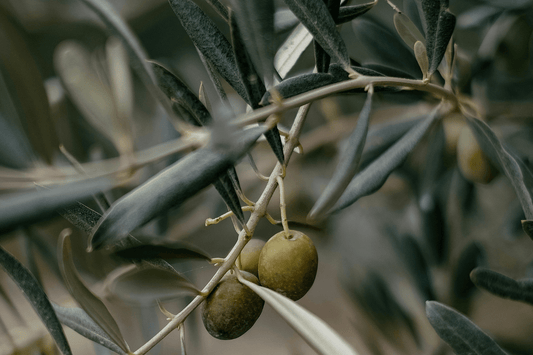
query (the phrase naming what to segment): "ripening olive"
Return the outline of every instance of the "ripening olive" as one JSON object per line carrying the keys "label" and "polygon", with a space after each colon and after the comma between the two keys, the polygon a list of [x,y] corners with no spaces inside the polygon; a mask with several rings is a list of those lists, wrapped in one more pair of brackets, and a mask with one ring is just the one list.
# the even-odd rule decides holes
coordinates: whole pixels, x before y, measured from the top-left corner
{"label": "ripening olive", "polygon": [[[235,274],[226,274],[207,298],[202,307],[202,318],[205,328],[213,337],[223,340],[228,340],[238,338],[250,329],[259,317],[262,311],[265,302],[255,293],[249,288],[239,282]],[[245,271],[241,271],[242,276],[247,280],[256,284],[259,284],[257,277]]]}
{"label": "ripening olive", "polygon": [[246,271],[258,276],[258,266],[259,256],[262,249],[265,244],[265,242],[261,240],[257,239],[252,239],[248,241],[248,242],[241,252],[240,257],[241,270]]}
{"label": "ripening olive", "polygon": [[318,255],[315,246],[309,237],[300,232],[291,230],[289,236],[286,236],[285,232],[278,233],[268,240],[261,251],[258,268],[259,278],[261,285],[267,287],[292,299],[297,300],[303,297],[311,287],[315,279],[318,266]]}
{"label": "ripening olive", "polygon": [[465,126],[462,130],[457,143],[457,157],[458,165],[463,176],[470,181],[487,184],[494,178],[498,171],[493,167],[488,158],[481,149],[473,133],[469,127]]}

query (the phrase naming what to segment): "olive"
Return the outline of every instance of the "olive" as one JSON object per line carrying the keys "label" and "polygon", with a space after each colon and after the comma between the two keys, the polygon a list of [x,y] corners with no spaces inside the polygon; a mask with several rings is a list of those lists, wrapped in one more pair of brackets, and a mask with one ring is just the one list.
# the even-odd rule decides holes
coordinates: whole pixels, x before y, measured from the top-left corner
{"label": "olive", "polygon": [[466,125],[462,130],[457,143],[457,159],[459,168],[463,176],[467,179],[473,182],[483,183],[485,184],[490,182],[497,175],[497,170],[493,167],[488,158],[483,152],[470,128]]}
{"label": "olive", "polygon": [[262,249],[265,244],[265,242],[259,239],[251,239],[246,245],[241,252],[240,257],[240,269],[251,273],[258,277],[258,266],[259,256]]}
{"label": "olive", "polygon": [[315,246],[308,236],[298,231],[291,230],[288,235],[284,232],[278,233],[268,240],[260,253],[258,269],[259,277],[262,286],[269,288],[293,300],[297,300],[303,297],[311,287],[315,279],[318,266],[318,255]]}
{"label": "olive", "polygon": [[[205,327],[209,334],[218,339],[227,340],[238,338],[249,330],[260,316],[265,302],[254,292],[249,288],[239,282],[236,275],[227,273],[221,280],[207,298],[202,306],[202,319]],[[258,285],[259,283],[257,277],[245,271],[241,271],[243,278]]]}

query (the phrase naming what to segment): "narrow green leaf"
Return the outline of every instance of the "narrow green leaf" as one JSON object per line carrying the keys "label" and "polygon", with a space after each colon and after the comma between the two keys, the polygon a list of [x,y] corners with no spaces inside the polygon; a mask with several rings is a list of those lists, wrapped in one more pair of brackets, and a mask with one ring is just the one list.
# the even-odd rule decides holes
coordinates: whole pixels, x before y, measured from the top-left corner
{"label": "narrow green leaf", "polygon": [[169,102],[157,87],[155,77],[150,67],[147,62],[148,58],[139,41],[123,19],[117,13],[107,0],[80,0],[98,15],[111,33],[122,41],[128,52],[130,60],[130,64],[153,97],[157,99],[163,106],[169,116],[172,117],[173,113]]}
{"label": "narrow green leaf", "polygon": [[228,173],[224,173],[219,175],[218,177],[213,183],[217,191],[221,196],[230,210],[234,213],[241,223],[245,223],[244,213],[240,204],[240,200],[235,187],[233,183],[231,178]]}
{"label": "narrow green leaf", "polygon": [[274,58],[274,65],[281,78],[284,79],[296,63],[301,55],[313,40],[313,36],[302,23],[299,23],[279,48]]}
{"label": "narrow green leaf", "polygon": [[278,293],[267,288],[259,286],[239,277],[240,282],[252,289],[256,293],[279,314],[314,350],[323,355],[336,355],[340,354],[347,355],[357,355],[356,351],[328,325],[322,320],[293,301]]}
{"label": "narrow green leaf", "polygon": [[246,92],[237,69],[231,45],[207,15],[191,0],[169,0],[170,5],[187,33],[197,48],[222,77],[230,84],[241,97],[246,97]]}
{"label": "narrow green leaf", "polygon": [[480,243],[473,241],[466,246],[462,251],[456,263],[452,277],[452,289],[453,295],[459,299],[464,299],[468,297],[475,288],[471,280],[471,272],[477,267],[486,263],[486,254],[484,248]]}
{"label": "narrow green leaf", "polygon": [[65,325],[84,337],[105,347],[121,355],[125,355],[127,353],[114,343],[112,339],[107,334],[83,309],[75,307],[63,307],[52,303],[55,312],[61,323]]}
{"label": "narrow green leaf", "polygon": [[237,23],[240,30],[241,37],[253,64],[255,68],[262,76],[267,87],[272,87],[274,80],[274,70],[273,66],[274,50],[274,0],[231,0],[232,10],[234,10]]}
{"label": "narrow green leaf", "polygon": [[354,72],[350,65],[350,61],[346,45],[336,28],[336,25],[328,11],[327,7],[322,0],[285,0],[286,4],[300,20],[313,36],[314,38],[329,55],[337,62],[342,65],[345,70],[350,73]]}
{"label": "narrow green leaf", "polygon": [[151,60],[150,62],[152,69],[156,76],[159,87],[168,98],[174,103],[176,103],[185,109],[196,120],[190,123],[199,126],[208,125],[212,120],[210,113],[202,103],[181,80],[160,64]]}
{"label": "narrow green leaf", "polygon": [[336,21],[336,24],[339,25],[349,22],[364,14],[374,7],[377,3],[377,1],[370,1],[372,2],[362,4],[346,6],[341,6],[339,10],[339,14]]}
{"label": "narrow green leaf", "polygon": [[471,280],[476,286],[500,297],[513,300],[526,302],[533,305],[533,279],[516,280],[494,271],[480,267],[474,269],[470,275]]}
{"label": "narrow green leaf", "polygon": [[341,154],[339,158],[339,162],[331,179],[326,188],[309,213],[308,219],[312,220],[316,220],[324,216],[337,201],[344,191],[358,170],[367,136],[371,110],[373,93],[373,88],[367,95],[367,98],[358,118],[357,124],[347,141],[346,148]]}
{"label": "narrow green leaf", "polygon": [[418,63],[420,68],[423,75],[423,80],[426,80],[429,76],[429,62],[427,53],[426,49],[424,45],[421,41],[417,41],[414,45],[414,49],[415,57]]}
{"label": "narrow green leaf", "polygon": [[394,24],[396,29],[402,40],[406,43],[408,47],[413,48],[416,42],[419,41],[425,45],[425,38],[412,21],[406,15],[401,12],[397,12],[394,16]]}
{"label": "narrow green leaf", "polygon": [[115,344],[121,348],[124,352],[129,353],[129,348],[122,335],[118,326],[113,317],[109,312],[107,308],[100,299],[87,288],[77,272],[73,259],[69,230],[66,230],[61,233],[59,244],[59,248],[62,256],[60,264],[60,269],[67,288],[72,296],[92,319],[98,324]]}
{"label": "narrow green leaf", "polygon": [[25,267],[15,258],[0,246],[0,264],[10,277],[21,290],[23,294],[30,303],[50,333],[61,352],[65,355],[72,355],[68,342],[65,336],[61,325],[47,296],[37,281]]}
{"label": "narrow green leaf", "polygon": [[119,257],[127,259],[140,259],[144,260],[158,258],[166,260],[194,259],[207,260],[211,260],[210,256],[202,250],[186,243],[178,242],[166,243],[162,245],[152,244],[143,244],[120,250],[114,253]]}
{"label": "narrow green leaf", "polygon": [[524,181],[524,176],[519,164],[512,155],[508,152],[492,130],[486,123],[476,118],[466,116],[468,124],[475,136],[482,150],[491,160],[495,164],[499,167],[500,171],[504,172],[509,179],[519,199],[527,219],[529,220],[533,219],[533,202],[528,189]]}
{"label": "narrow green leaf", "polygon": [[62,208],[76,203],[77,200],[82,200],[90,197],[95,193],[112,188],[113,184],[112,180],[105,178],[97,178],[67,184],[47,190],[31,191],[3,195],[0,199],[0,233],[4,233],[17,227],[22,225],[26,225],[40,221],[53,216],[55,212]]}
{"label": "narrow green leaf", "polygon": [[[315,39],[314,44],[315,65],[317,69],[317,72],[322,73],[327,73],[329,68],[330,61],[330,57]],[[336,24],[339,14],[340,0],[324,0],[324,1],[333,20]]]}
{"label": "narrow green leaf", "polygon": [[130,265],[119,268],[109,274],[104,283],[104,288],[106,292],[125,301],[142,304],[155,304],[157,300],[164,300],[175,299],[176,297],[183,296],[184,292],[198,295],[200,292],[192,283],[178,273],[154,267],[148,264],[143,264],[139,265]]}
{"label": "narrow green leaf", "polygon": [[89,239],[89,250],[113,243],[128,235],[131,231],[151,220],[158,215],[181,203],[212,183],[250,149],[259,136],[266,130],[262,127],[258,127],[241,132],[219,132],[221,143],[213,142],[207,147],[197,150],[159,173],[146,182],[115,202],[99,221]]}
{"label": "narrow green leaf", "polygon": [[422,121],[415,126],[397,142],[353,179],[333,209],[333,211],[338,211],[349,206],[362,197],[372,193],[379,189],[385,182],[394,169],[401,165],[408,155],[415,147],[433,123],[437,119],[440,106],[438,106]]}
{"label": "narrow green leaf", "polygon": [[432,326],[440,337],[451,346],[454,351],[457,355],[507,355],[497,344],[497,343],[466,317],[453,309],[438,302],[434,301],[426,301],[426,314]]}
{"label": "narrow green leaf", "polygon": [[402,237],[398,251],[401,251],[401,255],[419,290],[423,300],[431,300],[435,299],[435,293],[430,271],[426,258],[418,241],[413,236],[408,235]]}
{"label": "narrow green leaf", "polygon": [[[314,89],[335,83],[339,81],[337,78],[330,74],[326,73],[309,73],[305,74],[302,74],[282,81],[282,82],[275,86],[275,88],[284,99],[292,97]],[[270,102],[271,95],[268,90],[263,97],[261,103],[264,107],[271,103]]]}
{"label": "narrow green leaf", "polygon": [[211,5],[220,16],[227,22],[229,22],[228,7],[217,0],[206,0],[207,3]]}

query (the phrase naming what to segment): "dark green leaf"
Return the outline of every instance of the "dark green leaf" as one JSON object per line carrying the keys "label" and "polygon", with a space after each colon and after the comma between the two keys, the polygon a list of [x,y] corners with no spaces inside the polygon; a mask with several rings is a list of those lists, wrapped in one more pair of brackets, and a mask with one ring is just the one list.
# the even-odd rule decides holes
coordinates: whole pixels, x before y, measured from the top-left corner
{"label": "dark green leaf", "polygon": [[446,52],[449,43],[455,28],[456,19],[454,15],[447,10],[440,13],[435,36],[433,40],[428,34],[426,42],[427,44],[426,48],[429,62],[429,71],[428,75],[432,75],[436,71],[442,60]]}
{"label": "dark green leaf", "polygon": [[[335,83],[339,81],[337,78],[330,74],[326,73],[307,73],[292,77],[283,81],[274,87],[284,99],[292,97],[314,89]],[[264,106],[270,104],[270,99],[271,97],[270,92],[266,92],[262,99],[261,104]]]}
{"label": "dark green leaf", "polygon": [[85,285],[81,279],[76,269],[73,258],[69,232],[67,230],[62,232],[59,243],[59,250],[61,250],[62,256],[59,266],[66,286],[72,296],[85,311],[109,337],[110,339],[126,353],[130,352],[129,348],[122,335],[116,322],[102,301],[93,293]]}
{"label": "dark green leaf", "polygon": [[371,63],[377,63],[398,69],[404,71],[417,78],[421,77],[419,67],[414,56],[413,50],[407,47],[397,34],[391,31],[383,25],[365,17],[361,17],[352,23],[352,27],[356,38],[365,48],[369,54],[368,59],[362,64]]}
{"label": "dark green leaf", "polygon": [[[1,114],[4,112],[0,112],[0,131],[2,134],[0,141],[0,165],[10,168],[19,169],[29,168],[35,159],[33,151],[29,142],[22,132],[22,131],[11,125],[7,119]],[[4,104],[1,100],[0,104]]]}
{"label": "dark green leaf", "polygon": [[222,105],[229,109],[232,108],[230,104],[225,91],[221,82],[216,72],[214,65],[204,56],[200,50],[196,47],[197,52],[206,70],[211,81],[212,82]]}
{"label": "dark green leaf", "polygon": [[156,76],[159,87],[168,98],[174,103],[176,103],[185,109],[196,120],[190,123],[200,127],[211,123],[212,119],[210,114],[202,103],[179,78],[174,75],[168,70],[158,63],[152,61],[150,62],[152,69]]}
{"label": "dark green leaf", "polygon": [[338,16],[336,20],[337,25],[343,24],[351,21],[360,16],[364,14],[371,9],[377,4],[377,1],[373,1],[371,2],[362,4],[346,6],[342,6],[340,7]]}
{"label": "dark green leaf", "polygon": [[342,194],[358,170],[360,163],[367,136],[371,110],[373,93],[373,89],[368,94],[364,105],[360,113],[356,126],[345,145],[345,149],[341,154],[339,158],[339,162],[331,179],[326,188],[309,213],[308,219],[313,220],[317,220],[328,212]]}
{"label": "dark green leaf", "polygon": [[262,127],[258,127],[242,132],[220,132],[220,143],[215,142],[207,147],[195,151],[159,173],[146,182],[115,202],[99,221],[92,234],[89,241],[89,250],[100,247],[106,244],[112,244],[126,236],[134,229],[148,222],[158,215],[181,203],[212,183],[250,149],[259,136],[266,130]]}
{"label": "dark green leaf", "polygon": [[292,328],[314,349],[320,354],[329,355],[336,355],[340,354],[347,355],[357,355],[350,345],[322,320],[293,301],[278,293],[267,288],[259,286],[241,278],[239,281],[249,287],[268,303]]}
{"label": "dark green leaf", "polygon": [[417,240],[411,236],[404,236],[401,240],[400,250],[402,251],[402,257],[418,288],[422,296],[423,300],[431,300],[435,299],[435,294],[431,278],[430,270],[423,252]]}
{"label": "dark green leaf", "polygon": [[75,308],[64,307],[54,304],[52,304],[57,315],[62,324],[63,324],[75,331],[86,338],[103,346],[121,355],[125,355],[126,354],[120,347],[116,345],[106,333],[85,311],[80,308],[74,307]]}
{"label": "dark green leaf", "polygon": [[112,34],[120,39],[123,43],[128,52],[130,59],[130,64],[148,90],[163,106],[168,114],[172,117],[173,113],[168,101],[162,93],[157,87],[155,76],[147,62],[148,58],[144,50],[132,31],[125,22],[116,12],[107,0],[81,0],[98,15]]}
{"label": "dark green leaf", "polygon": [[533,280],[531,279],[518,280],[518,281],[497,272],[483,268],[475,268],[470,275],[471,280],[476,286],[500,297],[513,300],[526,302],[533,305]]}
{"label": "dark green leaf", "polygon": [[61,325],[47,296],[31,273],[10,254],[0,247],[0,264],[21,290],[36,312],[52,336],[61,352],[65,355],[72,355],[68,342],[65,336]]}
{"label": "dark green leaf", "polygon": [[228,41],[211,20],[192,0],[169,0],[170,5],[180,21],[183,27],[197,48],[222,77],[230,84],[241,97],[246,98],[246,91],[240,77],[235,61],[232,48]]}
{"label": "dark green leaf", "polygon": [[155,304],[157,300],[164,300],[173,299],[187,293],[199,294],[200,291],[189,281],[178,273],[154,267],[146,264],[139,265],[129,265],[118,269],[112,272],[106,279],[104,286],[106,292],[123,300],[135,303],[146,304]]}
{"label": "dark green leaf", "polygon": [[265,81],[267,87],[272,87],[274,78],[273,64],[274,52],[274,0],[232,0],[231,2],[239,29],[242,40],[245,45],[256,70],[260,73]]}
{"label": "dark green leaf", "polygon": [[353,179],[333,209],[333,211],[338,211],[354,203],[361,197],[365,196],[374,192],[382,186],[394,169],[401,165],[408,155],[418,143],[432,124],[437,119],[440,106],[438,106],[422,121],[414,127],[377,159]]}
{"label": "dark green leaf", "polygon": [[100,191],[109,189],[113,186],[113,182],[109,179],[105,178],[99,178],[70,183],[47,190],[33,191],[29,191],[4,195],[0,198],[0,233],[6,232],[19,226],[34,223],[52,216],[57,210],[76,203],[77,200],[83,200]]}
{"label": "dark green leaf", "polygon": [[217,0],[206,0],[206,2],[210,4],[221,17],[227,22],[229,22],[228,7]]}
{"label": "dark green leaf", "polygon": [[324,50],[349,73],[354,71],[350,66],[350,61],[346,45],[336,28],[336,25],[328,11],[327,7],[322,0],[285,0],[286,4],[300,20],[313,36],[315,40],[319,43]]}
{"label": "dark green leaf", "polygon": [[[330,61],[330,57],[315,39],[314,44],[315,65],[317,69],[317,72],[322,73],[327,73],[329,68]],[[333,20],[336,24],[339,14],[340,0],[324,0],[324,1]]]}
{"label": "dark green leaf", "polygon": [[495,164],[499,167],[500,171],[504,172],[511,182],[519,199],[527,219],[533,219],[533,204],[530,193],[524,182],[524,176],[519,164],[512,155],[508,152],[492,130],[486,123],[476,118],[466,116],[468,124],[475,136],[482,150],[491,160]]}
{"label": "dark green leaf", "polygon": [[140,259],[144,260],[148,259],[159,258],[167,260],[194,259],[211,260],[211,257],[201,250],[185,243],[167,243],[163,245],[143,244],[118,251],[114,254],[122,258],[129,259]]}
{"label": "dark green leaf", "polygon": [[473,241],[466,246],[462,251],[456,263],[452,278],[452,291],[455,298],[460,299],[467,298],[475,288],[470,278],[471,272],[477,267],[486,263],[486,254],[484,248],[480,243]]}
{"label": "dark green leaf", "polygon": [[426,314],[432,326],[440,337],[453,348],[454,352],[458,355],[507,355],[497,344],[497,343],[466,317],[453,309],[438,302],[434,301],[426,301]]}
{"label": "dark green leaf", "polygon": [[216,180],[213,183],[217,191],[221,196],[230,210],[234,213],[241,223],[245,223],[244,215],[240,204],[240,200],[233,183],[231,177],[226,173],[224,174],[220,174]]}

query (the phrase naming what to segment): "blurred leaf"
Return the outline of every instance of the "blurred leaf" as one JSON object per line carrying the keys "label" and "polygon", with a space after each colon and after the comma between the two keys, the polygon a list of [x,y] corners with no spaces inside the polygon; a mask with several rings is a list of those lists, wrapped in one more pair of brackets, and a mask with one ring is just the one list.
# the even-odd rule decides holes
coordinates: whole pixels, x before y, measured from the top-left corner
{"label": "blurred leaf", "polygon": [[487,25],[488,22],[492,20],[492,18],[501,12],[501,10],[495,7],[481,5],[473,7],[466,11],[460,14],[457,19],[457,27],[464,29],[472,29]]}
{"label": "blurred leaf", "polygon": [[227,22],[229,22],[228,7],[220,2],[219,0],[206,0],[207,3],[211,5],[220,16]]}
{"label": "blurred leaf", "polygon": [[[217,132],[221,137],[215,137],[215,141],[208,146],[192,153],[162,171],[138,187],[115,202],[99,221],[89,239],[89,250],[96,249],[106,244],[112,244],[125,237],[134,229],[146,223],[163,212],[181,203],[212,183],[250,149],[259,136],[264,133],[265,129],[261,126],[241,132],[228,132],[229,128],[225,127],[225,132]],[[221,142],[216,142],[217,138]]]}
{"label": "blurred leaf", "polygon": [[406,43],[409,48],[414,48],[415,43],[418,41],[425,45],[425,39],[422,33],[418,29],[414,23],[410,20],[408,16],[400,12],[394,13],[394,24],[396,29],[402,40]]}
{"label": "blurred leaf", "polygon": [[[23,169],[31,167],[35,158],[34,154],[29,142],[22,131],[11,125],[8,120],[4,115],[5,112],[0,112],[0,131],[2,134],[0,141],[0,165],[11,168],[18,169]],[[4,110],[6,104],[2,101],[8,99],[3,94],[0,88],[0,107]],[[0,87],[1,85],[1,75],[0,73]]]}
{"label": "blurred leaf", "polygon": [[305,26],[325,51],[349,73],[354,72],[350,65],[350,60],[346,46],[342,38],[336,28],[336,25],[328,11],[327,7],[322,0],[284,0],[287,5]]}
{"label": "blurred leaf", "polygon": [[299,23],[279,48],[274,58],[274,65],[281,78],[285,78],[286,76],[296,63],[302,54],[312,41],[313,37],[304,25]]}
{"label": "blurred leaf", "polygon": [[109,274],[104,283],[104,288],[108,293],[118,297],[123,300],[143,304],[155,304],[157,300],[167,300],[182,296],[184,292],[196,294],[201,293],[192,283],[178,273],[154,267],[147,264],[140,265],[130,265],[119,268]]}
{"label": "blurred leaf", "polygon": [[270,88],[273,84],[274,80],[273,60],[274,56],[274,0],[231,0],[232,10],[235,10],[235,16],[240,32],[242,40],[245,45],[255,69],[263,76],[260,78],[265,80],[266,86]]}
{"label": "blurred leaf", "polygon": [[120,250],[114,253],[119,257],[127,259],[139,259],[143,260],[156,258],[160,258],[166,260],[194,259],[207,260],[211,260],[211,257],[204,252],[204,251],[186,243],[175,242],[173,243],[165,243],[164,245],[142,244],[125,249]]}
{"label": "blurred leaf", "polygon": [[406,72],[402,70],[396,68],[381,64],[373,63],[365,63],[364,68],[368,70],[373,70],[380,73],[381,75],[385,76],[389,76],[410,79],[414,79],[414,77]]}
{"label": "blurred leaf", "polygon": [[363,45],[368,52],[369,56],[367,62],[377,63],[405,71],[414,77],[420,78],[420,71],[412,50],[406,46],[399,36],[388,29],[383,25],[365,17],[358,19],[351,24],[357,41]]}
{"label": "blurred leaf", "polygon": [[525,302],[533,305],[533,279],[516,280],[494,271],[480,267],[479,267],[474,269],[470,275],[471,280],[476,286],[502,298]]}
{"label": "blurred leaf", "polygon": [[519,199],[527,219],[533,219],[533,203],[528,189],[525,184],[523,174],[519,164],[512,155],[508,152],[492,130],[486,123],[476,118],[466,116],[468,124],[475,136],[482,150],[491,160],[495,164],[499,167],[500,171],[504,172],[509,179]]}
{"label": "blurred leaf", "polygon": [[403,8],[404,12],[408,18],[412,21],[421,33],[424,34],[426,30],[425,28],[425,24],[422,23],[422,19],[420,15],[421,7],[420,0],[403,0]]}
{"label": "blurred leaf", "polygon": [[0,264],[24,295],[40,318],[50,333],[61,352],[65,355],[72,355],[68,342],[65,336],[61,325],[47,296],[37,281],[25,267],[20,263],[10,254],[0,247]]}
{"label": "blurred leaf", "polygon": [[432,124],[437,119],[440,106],[437,106],[426,118],[411,129],[399,140],[377,159],[355,177],[350,183],[347,188],[334,207],[332,212],[338,211],[356,202],[359,198],[375,192],[384,184],[388,177],[397,167],[401,165],[408,155],[418,143]]}
{"label": "blurred leaf", "polygon": [[401,255],[419,290],[423,300],[433,300],[436,298],[432,281],[430,270],[423,252],[417,240],[411,236],[408,235],[401,238],[400,248],[398,250],[402,252]]}
{"label": "blurred leaf", "polygon": [[443,58],[454,30],[456,19],[454,15],[448,11],[448,0],[440,0],[440,2],[435,0],[421,0],[422,8],[426,25],[426,42],[425,44],[427,51],[429,63],[429,71],[428,75],[431,76],[437,69]]}
{"label": "blurred leaf", "polygon": [[194,121],[188,123],[198,126],[210,125],[212,118],[206,107],[202,103],[181,80],[160,64],[150,60],[150,64],[155,75],[156,76],[159,87],[168,98],[174,103],[176,103],[185,109],[194,119]]}
{"label": "blurred leaf", "polygon": [[30,240],[29,234],[25,231],[23,234],[23,237],[21,241],[22,247],[24,251],[24,256],[25,254],[27,268],[37,281],[42,288],[43,284],[41,274],[37,265],[33,249],[33,246]]}
{"label": "blurred leaf", "polygon": [[[141,330],[143,343],[148,342],[154,336],[157,334],[160,328],[159,323],[159,310],[155,307],[151,305],[147,306],[142,306],[137,308],[137,319],[139,319]],[[150,350],[151,355],[160,355],[162,348],[162,343],[161,342]]]}
{"label": "blurred leaf", "polygon": [[125,355],[127,353],[114,343],[112,339],[107,334],[83,309],[75,307],[63,307],[52,303],[57,316],[62,323],[86,338],[103,346],[121,355]]}
{"label": "blurred leaf", "polygon": [[198,49],[214,67],[219,74],[230,84],[241,97],[246,98],[246,92],[237,69],[231,45],[207,15],[191,0],[169,0],[170,5],[190,38]]}
{"label": "blurred leaf", "polygon": [[477,267],[486,264],[486,254],[484,248],[480,243],[473,241],[463,248],[454,268],[452,276],[452,297],[458,305],[463,305],[464,310],[468,310],[470,299],[470,297],[475,289],[475,287],[470,278],[471,272]]}
{"label": "blurred leaf", "polygon": [[[5,87],[7,92],[0,91],[0,114],[12,123],[21,123],[20,127],[23,131],[33,149],[25,153],[34,153],[43,158],[46,163],[51,164],[59,146],[59,142],[53,119],[50,114],[50,109],[47,95],[43,84],[44,80],[41,74],[40,67],[34,57],[32,45],[35,45],[15,18],[11,18],[6,7],[1,7],[0,12],[0,47],[5,49],[0,52],[0,87]],[[3,132],[2,140],[12,140],[16,137],[8,137],[7,132]]]}
{"label": "blurred leaf", "polygon": [[373,88],[367,93],[367,98],[361,111],[355,128],[349,137],[345,145],[345,149],[341,154],[339,158],[339,162],[326,188],[309,213],[308,219],[313,220],[317,220],[323,217],[337,201],[344,191],[358,170],[366,140],[372,104]]}
{"label": "blurred leaf", "polygon": [[525,7],[530,6],[533,2],[533,1],[529,0],[481,0],[484,2],[494,6],[497,6],[504,9],[513,9]]}
{"label": "blurred leaf", "polygon": [[[317,69],[317,72],[322,73],[327,73],[329,68],[330,61],[330,57],[315,39],[314,44],[315,65]],[[323,0],[334,22],[337,24],[337,20],[339,15],[340,0]]]}
{"label": "blurred leaf", "polygon": [[59,246],[62,256],[60,263],[60,269],[67,288],[72,296],[78,303],[81,307],[98,325],[109,337],[112,341],[126,353],[130,352],[129,348],[123,337],[117,324],[113,317],[109,312],[107,308],[101,300],[87,288],[81,279],[76,269],[73,258],[70,237],[70,230],[67,229],[62,232],[60,236]]}
{"label": "blurred leaf", "polygon": [[173,113],[168,101],[157,87],[155,77],[148,63],[147,62],[148,58],[139,41],[123,19],[119,16],[107,0],[80,0],[93,10],[104,23],[110,32],[121,40],[128,52],[130,60],[130,64],[148,90],[163,106],[170,117],[172,117]]}
{"label": "blurred leaf", "polygon": [[239,281],[250,288],[268,303],[294,330],[316,351],[320,354],[327,355],[336,355],[340,354],[347,355],[351,354],[357,355],[356,351],[330,327],[322,320],[293,301],[278,293],[267,288],[259,286],[239,277]]}
{"label": "blurred leaf", "polygon": [[112,180],[105,178],[96,178],[70,183],[47,190],[35,191],[27,191],[3,195],[0,199],[0,234],[11,230],[22,225],[26,225],[40,221],[50,217],[58,210],[65,207],[76,203],[77,200],[82,200],[89,197],[94,193],[112,188],[113,184]]}
{"label": "blurred leaf", "polygon": [[438,302],[434,301],[426,301],[426,314],[432,326],[440,337],[453,348],[454,352],[458,355],[507,355],[497,344],[497,343],[466,317],[453,309]]}
{"label": "blurred leaf", "polygon": [[61,273],[58,266],[58,260],[57,251],[54,245],[49,242],[42,233],[35,228],[28,227],[30,228],[25,228],[26,233],[30,242],[31,242],[47,264],[48,266],[59,279],[61,279]]}

